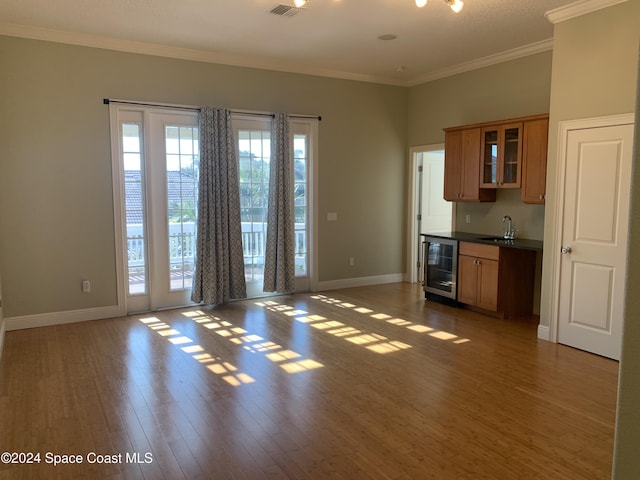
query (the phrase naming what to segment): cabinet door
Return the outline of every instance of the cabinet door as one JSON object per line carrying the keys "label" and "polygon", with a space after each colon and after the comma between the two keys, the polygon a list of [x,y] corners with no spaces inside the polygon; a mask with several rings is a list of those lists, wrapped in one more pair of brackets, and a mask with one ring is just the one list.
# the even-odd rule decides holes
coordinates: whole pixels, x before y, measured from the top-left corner
{"label": "cabinet door", "polygon": [[444,191],[443,196],[446,201],[459,201],[461,193],[462,165],[462,148],[463,144],[462,133],[462,129],[457,131],[445,132],[445,159],[444,182]]}
{"label": "cabinet door", "polygon": [[477,260],[475,257],[471,257],[464,255],[459,255],[458,260],[458,301],[465,304],[472,305],[476,305],[477,301],[478,281],[478,275]]}
{"label": "cabinet door", "polygon": [[458,129],[445,132],[445,164],[444,199],[450,201],[487,202],[494,202],[496,197],[495,190],[489,189],[480,189],[480,183],[479,161],[480,155],[480,128]]}
{"label": "cabinet door", "polygon": [[496,188],[498,185],[499,177],[500,133],[500,127],[487,127],[482,129],[481,171],[480,183],[483,188]]}
{"label": "cabinet door", "polygon": [[548,136],[548,118],[529,121],[524,122],[523,133],[522,176],[522,183],[521,198],[524,203],[541,204],[545,204]]}
{"label": "cabinet door", "polygon": [[461,200],[472,201],[481,201],[481,194],[479,180],[479,166],[478,161],[480,154],[480,128],[474,128],[468,129],[462,131],[462,168],[461,191]]}
{"label": "cabinet door", "polygon": [[498,294],[499,262],[495,260],[484,259],[478,259],[477,268],[479,271],[478,278],[477,301],[476,305],[484,309],[496,312],[498,311]]}
{"label": "cabinet door", "polygon": [[521,183],[521,169],[522,147],[521,136],[523,127],[521,122],[485,127],[482,130],[480,186],[482,188],[519,188]]}

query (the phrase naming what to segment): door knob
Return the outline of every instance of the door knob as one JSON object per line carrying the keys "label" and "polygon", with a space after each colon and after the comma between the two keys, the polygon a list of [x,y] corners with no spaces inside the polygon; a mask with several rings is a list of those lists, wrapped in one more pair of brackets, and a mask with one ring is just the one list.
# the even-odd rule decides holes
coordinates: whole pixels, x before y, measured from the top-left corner
{"label": "door knob", "polygon": [[570,247],[562,247],[561,249],[561,253],[566,255],[572,253],[572,248]]}

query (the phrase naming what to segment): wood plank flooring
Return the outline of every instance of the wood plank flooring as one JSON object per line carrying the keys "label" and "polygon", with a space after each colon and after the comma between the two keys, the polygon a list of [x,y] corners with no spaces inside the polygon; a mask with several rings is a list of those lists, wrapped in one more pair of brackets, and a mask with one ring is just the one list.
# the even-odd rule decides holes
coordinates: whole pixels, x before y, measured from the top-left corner
{"label": "wood plank flooring", "polygon": [[[0,479],[416,479],[463,480],[480,479],[593,480],[610,478],[618,369],[617,362],[536,339],[536,320],[502,320],[425,301],[418,285],[394,284],[236,302],[213,309],[185,309],[114,319],[8,332],[0,367],[0,452],[40,453],[40,464],[0,464]],[[80,455],[81,464],[51,464],[54,455]]]}

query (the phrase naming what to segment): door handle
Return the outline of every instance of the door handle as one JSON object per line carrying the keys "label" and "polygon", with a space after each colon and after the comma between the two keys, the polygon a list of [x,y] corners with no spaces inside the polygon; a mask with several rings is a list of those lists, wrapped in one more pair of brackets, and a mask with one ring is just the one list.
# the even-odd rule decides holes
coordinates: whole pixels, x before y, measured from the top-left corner
{"label": "door handle", "polygon": [[570,247],[562,247],[561,249],[561,253],[565,255],[567,254],[571,254],[572,252],[572,248]]}

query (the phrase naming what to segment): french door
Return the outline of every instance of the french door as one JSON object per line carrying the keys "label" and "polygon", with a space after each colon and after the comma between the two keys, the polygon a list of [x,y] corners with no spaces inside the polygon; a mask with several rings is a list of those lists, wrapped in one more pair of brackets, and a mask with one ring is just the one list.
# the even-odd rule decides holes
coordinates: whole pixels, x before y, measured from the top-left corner
{"label": "french door", "polygon": [[[197,195],[199,163],[198,113],[194,110],[142,107],[113,103],[110,107],[117,245],[119,298],[126,298],[126,313],[148,311],[190,305],[191,288],[195,262]],[[242,237],[248,297],[263,296],[264,259],[267,223],[270,153],[270,117],[238,115],[233,122],[238,151],[241,203]],[[311,266],[311,187],[314,134],[317,128],[317,119],[300,119],[290,121],[290,135],[294,189],[296,291],[310,290]]]}
{"label": "french door", "polygon": [[127,312],[148,311],[185,305],[189,304],[194,266],[199,150],[198,116],[196,111],[149,109],[112,106],[112,141],[118,152],[117,166],[120,189],[121,235],[126,265],[124,269]]}
{"label": "french door", "polygon": [[[239,115],[233,118],[234,135],[238,146],[242,232],[247,296],[252,297],[263,295],[264,261],[268,209],[271,130],[271,117]],[[310,120],[290,120],[290,147],[293,156],[292,160],[294,197],[294,215],[296,291],[305,291],[310,289],[310,230],[310,208],[312,152],[312,124]]]}

